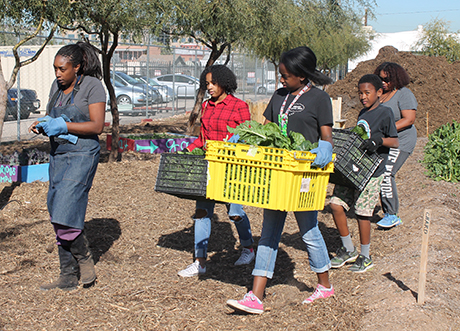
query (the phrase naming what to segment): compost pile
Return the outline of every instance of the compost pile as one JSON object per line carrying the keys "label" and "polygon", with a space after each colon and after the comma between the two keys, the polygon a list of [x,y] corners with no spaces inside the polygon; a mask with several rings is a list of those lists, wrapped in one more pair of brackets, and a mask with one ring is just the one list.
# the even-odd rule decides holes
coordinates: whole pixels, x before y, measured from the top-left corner
{"label": "compost pile", "polygon": [[395,62],[402,66],[409,74],[411,81],[407,87],[413,92],[418,102],[417,116],[415,124],[419,136],[426,136],[428,122],[428,130],[430,134],[437,128],[453,120],[460,121],[460,62],[448,63],[444,57],[432,57],[421,55],[416,55],[409,52],[401,52],[391,46],[387,46],[380,49],[378,56],[374,59],[362,62],[342,80],[336,82],[326,90],[332,98],[342,97],[342,118],[347,119],[346,126],[349,127],[355,125],[359,110],[363,108],[358,98],[357,83],[363,75],[373,73],[376,67],[383,62]]}

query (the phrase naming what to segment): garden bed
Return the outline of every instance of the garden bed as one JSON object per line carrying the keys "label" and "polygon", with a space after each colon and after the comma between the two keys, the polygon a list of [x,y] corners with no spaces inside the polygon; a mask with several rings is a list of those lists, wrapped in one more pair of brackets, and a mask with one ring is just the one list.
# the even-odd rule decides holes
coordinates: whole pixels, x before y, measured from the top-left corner
{"label": "garden bed", "polygon": [[[172,153],[180,151],[184,149],[198,137],[172,133],[153,133],[155,134],[135,135],[120,135],[119,142],[119,152],[128,151],[135,151],[137,152],[154,154],[167,152]],[[112,136],[107,134],[107,150],[111,150]]]}

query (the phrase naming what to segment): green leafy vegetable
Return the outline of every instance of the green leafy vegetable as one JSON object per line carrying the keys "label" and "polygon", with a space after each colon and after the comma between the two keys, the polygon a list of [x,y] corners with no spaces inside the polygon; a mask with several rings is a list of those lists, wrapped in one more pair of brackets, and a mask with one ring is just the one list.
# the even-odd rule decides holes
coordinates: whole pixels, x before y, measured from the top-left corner
{"label": "green leafy vegetable", "polygon": [[177,154],[194,155],[205,155],[205,151],[203,149],[199,148],[196,148],[191,151],[186,150],[180,151],[177,152]]}
{"label": "green leafy vegetable", "polygon": [[437,181],[442,180],[452,182],[458,182],[460,179],[460,123],[453,121],[452,124],[446,124],[442,126],[429,136],[428,142],[425,146],[424,151],[425,152],[423,162],[427,171],[427,175]]}
{"label": "green leafy vegetable", "polygon": [[360,125],[356,125],[351,131],[356,133],[364,140],[369,139],[368,135],[364,127]]}
{"label": "green leafy vegetable", "polygon": [[284,136],[281,132],[278,125],[272,122],[263,125],[253,120],[247,121],[234,128],[228,127],[227,128],[230,133],[238,134],[240,136],[239,140],[250,145],[281,148],[292,150],[308,151],[315,147],[315,145],[305,139],[302,134],[295,132],[290,132],[289,137]]}

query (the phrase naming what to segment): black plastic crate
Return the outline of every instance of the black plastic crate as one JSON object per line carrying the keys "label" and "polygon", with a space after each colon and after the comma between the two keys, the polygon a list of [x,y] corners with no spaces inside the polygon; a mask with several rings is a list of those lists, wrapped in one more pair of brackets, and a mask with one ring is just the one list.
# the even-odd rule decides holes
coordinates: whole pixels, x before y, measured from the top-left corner
{"label": "black plastic crate", "polygon": [[161,155],[159,168],[155,185],[155,191],[170,194],[182,198],[196,200],[206,200],[207,175],[208,163],[205,159],[205,156],[197,155],[163,153]]}
{"label": "black plastic crate", "polygon": [[333,129],[333,137],[334,147],[333,152],[336,153],[336,158],[334,162],[334,172],[330,177],[330,182],[360,190],[363,190],[383,159],[376,152],[370,155],[360,148],[363,140],[358,134],[345,129]]}

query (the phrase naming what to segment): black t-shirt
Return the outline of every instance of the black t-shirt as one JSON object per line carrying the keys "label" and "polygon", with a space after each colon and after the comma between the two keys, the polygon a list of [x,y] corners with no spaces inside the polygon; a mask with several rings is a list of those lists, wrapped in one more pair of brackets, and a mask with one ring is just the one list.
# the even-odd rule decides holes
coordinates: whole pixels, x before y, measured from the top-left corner
{"label": "black t-shirt", "polygon": [[[292,131],[300,133],[308,140],[313,143],[318,141],[321,137],[320,127],[325,125],[332,126],[333,122],[332,107],[329,95],[325,92],[313,86],[310,90],[304,93],[291,108],[288,114],[288,124],[287,129],[288,133]],[[279,124],[278,117],[283,101],[288,93],[288,89],[282,88],[275,91],[263,115],[269,121]],[[296,97],[290,94],[283,110],[286,112],[290,104]]]}
{"label": "black t-shirt", "polygon": [[[390,108],[382,105],[380,105],[372,110],[368,110],[365,108],[360,111],[357,124],[363,126],[368,134],[369,138],[375,137],[388,138],[386,137],[398,138],[398,133],[395,125],[394,114]],[[388,147],[381,146],[377,151],[378,154],[385,159],[383,160],[373,175],[373,177],[378,177],[385,172],[385,166],[389,151]]]}

